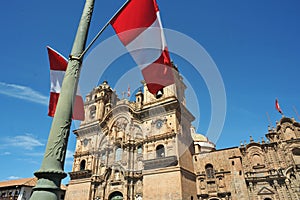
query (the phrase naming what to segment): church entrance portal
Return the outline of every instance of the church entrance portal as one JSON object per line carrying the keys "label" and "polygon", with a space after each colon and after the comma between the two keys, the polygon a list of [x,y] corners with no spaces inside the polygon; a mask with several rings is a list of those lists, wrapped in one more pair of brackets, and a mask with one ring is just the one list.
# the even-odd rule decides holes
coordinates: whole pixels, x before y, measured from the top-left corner
{"label": "church entrance portal", "polygon": [[121,192],[113,192],[113,193],[109,195],[109,200],[123,200],[123,196]]}

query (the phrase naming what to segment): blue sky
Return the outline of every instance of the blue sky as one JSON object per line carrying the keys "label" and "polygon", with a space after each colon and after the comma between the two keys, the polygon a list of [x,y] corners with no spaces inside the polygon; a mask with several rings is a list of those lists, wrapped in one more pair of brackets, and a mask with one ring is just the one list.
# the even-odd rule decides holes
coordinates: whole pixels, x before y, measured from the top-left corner
{"label": "blue sky", "polygon": [[[181,32],[192,38],[202,45],[214,61],[223,79],[227,97],[227,110],[224,128],[217,144],[217,148],[223,148],[240,145],[240,141],[249,141],[250,134],[257,142],[267,132],[268,120],[266,112],[268,112],[273,126],[281,117],[274,107],[275,98],[278,98],[281,107],[286,116],[298,118],[292,108],[300,109],[300,95],[298,91],[300,66],[300,29],[299,25],[300,15],[300,3],[296,0],[254,0],[250,1],[230,0],[226,1],[208,0],[201,1],[197,0],[183,1],[158,0],[164,27]],[[1,132],[0,153],[1,170],[0,180],[6,180],[21,177],[31,177],[40,166],[52,119],[47,116],[47,105],[49,93],[49,66],[46,49],[47,44],[66,56],[70,53],[84,1],[59,0],[47,1],[30,0],[32,1],[5,1],[0,8],[0,42],[1,46],[0,53],[1,62],[0,85]],[[187,80],[197,92],[197,98],[201,112],[199,123],[195,125],[200,133],[206,134],[210,119],[210,97],[204,81],[200,78],[193,75],[192,69],[186,61],[173,55],[173,59]],[[88,42],[92,38],[124,1],[96,1]],[[72,161],[72,155],[74,151],[75,138],[71,132],[69,143],[65,168],[67,172],[71,171]],[[121,75],[110,70],[104,77],[113,83]],[[125,57],[113,63],[114,67],[127,64],[132,65],[130,58]],[[98,43],[115,34],[110,26],[99,39]]]}

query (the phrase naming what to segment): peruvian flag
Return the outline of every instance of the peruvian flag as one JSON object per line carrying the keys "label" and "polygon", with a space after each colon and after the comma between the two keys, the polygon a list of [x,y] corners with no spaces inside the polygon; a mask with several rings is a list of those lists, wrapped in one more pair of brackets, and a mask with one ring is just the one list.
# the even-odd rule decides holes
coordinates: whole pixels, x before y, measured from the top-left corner
{"label": "peruvian flag", "polygon": [[275,107],[278,112],[282,114],[283,114],[283,113],[280,107],[278,100],[276,98],[275,103]]}
{"label": "peruvian flag", "polygon": [[[57,104],[61,90],[61,88],[68,62],[66,58],[65,58],[60,54],[56,51],[49,47],[47,47],[49,60],[50,64],[50,79],[51,81],[50,96],[48,112],[48,115],[52,117],[54,116]],[[83,100],[80,94],[78,88],[77,91],[73,108],[73,119],[76,120],[84,120],[84,105]]]}
{"label": "peruvian flag", "polygon": [[164,87],[174,83],[173,69],[171,62],[164,34],[156,0],[131,0],[110,22],[120,40],[127,49],[141,70],[149,91],[153,94],[157,95]]}
{"label": "peruvian flag", "polygon": [[131,93],[130,90],[130,86],[128,85],[127,93],[127,97],[130,97]]}

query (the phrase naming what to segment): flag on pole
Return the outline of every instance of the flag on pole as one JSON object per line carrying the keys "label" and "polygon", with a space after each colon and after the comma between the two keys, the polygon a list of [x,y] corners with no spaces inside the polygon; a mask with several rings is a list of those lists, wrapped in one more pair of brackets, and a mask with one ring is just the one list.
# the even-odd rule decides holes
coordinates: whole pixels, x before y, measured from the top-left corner
{"label": "flag on pole", "polygon": [[130,92],[130,86],[128,85],[127,93],[127,97],[130,97],[131,93]]}
{"label": "flag on pole", "polygon": [[275,107],[278,112],[283,115],[283,113],[281,109],[277,98],[275,101]]}
{"label": "flag on pole", "polygon": [[111,21],[110,23],[117,34],[120,40],[127,49],[141,70],[149,91],[150,92],[155,95],[165,87],[174,83],[173,68],[170,58],[163,30],[158,7],[156,0],[131,0]]}
{"label": "flag on pole", "polygon": [[[63,80],[67,66],[68,62],[67,59],[60,54],[56,51],[49,47],[47,47],[50,66],[50,78],[51,82],[50,95],[48,113],[49,116],[53,117],[55,113],[56,108],[60,93]],[[76,120],[84,120],[84,105],[83,100],[80,94],[78,88],[77,91],[73,108],[73,119]]]}

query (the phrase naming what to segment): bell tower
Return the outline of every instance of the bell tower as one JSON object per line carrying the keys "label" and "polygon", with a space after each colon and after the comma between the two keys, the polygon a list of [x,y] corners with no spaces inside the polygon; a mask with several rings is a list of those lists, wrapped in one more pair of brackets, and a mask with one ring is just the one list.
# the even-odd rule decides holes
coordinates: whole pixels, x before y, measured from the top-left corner
{"label": "bell tower", "polygon": [[191,124],[195,117],[186,109],[185,92],[186,86],[176,67],[174,65],[174,75],[175,83],[164,88],[162,96],[158,99],[148,91],[145,83],[144,86],[144,98],[142,111],[144,114],[145,139],[143,144],[144,152],[144,156],[143,185],[147,186],[143,188],[143,199],[149,200],[160,199],[196,199],[196,190],[195,183],[196,179],[194,174],[192,154],[193,154],[193,141],[191,135]]}
{"label": "bell tower", "polygon": [[162,90],[162,95],[160,98],[156,98],[155,95],[151,94],[148,90],[147,86],[146,86],[145,82],[143,82],[144,88],[144,98],[143,105],[144,103],[144,108],[147,108],[148,106],[152,106],[156,104],[161,104],[164,100],[177,99],[182,105],[186,106],[185,94],[184,94],[186,87],[186,86],[183,81],[183,79],[179,73],[177,68],[172,62],[173,68],[173,70],[174,84],[170,85],[166,87]]}
{"label": "bell tower", "polygon": [[119,99],[114,91],[106,81],[96,87],[86,96],[85,105],[85,112],[86,118],[74,132],[77,140],[72,173],[69,173],[71,178],[66,195],[66,200],[79,199],[85,200],[96,199],[107,200],[118,199],[171,200],[176,199],[181,200],[196,199],[196,178],[193,167],[193,140],[191,134],[191,124],[195,117],[186,108],[184,91],[186,87],[178,71],[174,65],[174,84],[168,86],[163,89],[161,97],[157,98],[149,92],[145,83],[143,83],[144,90],[139,90],[135,95],[135,101],[130,101],[126,99]]}

